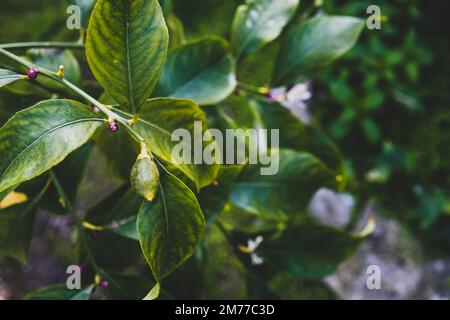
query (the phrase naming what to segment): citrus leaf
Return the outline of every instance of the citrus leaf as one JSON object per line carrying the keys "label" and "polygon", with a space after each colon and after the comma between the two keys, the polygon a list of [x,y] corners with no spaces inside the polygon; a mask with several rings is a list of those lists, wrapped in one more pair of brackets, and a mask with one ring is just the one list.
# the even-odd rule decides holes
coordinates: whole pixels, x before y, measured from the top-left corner
{"label": "citrus leaf", "polygon": [[352,255],[364,239],[364,237],[329,227],[311,224],[297,226],[292,226],[272,238],[263,241],[255,253],[261,257],[264,262],[277,270],[287,272],[294,276],[302,278],[320,278],[326,276],[335,272],[340,264]]}
{"label": "citrus leaf", "polygon": [[234,20],[232,30],[232,44],[234,52],[237,58],[257,51],[266,44],[277,38],[292,17],[296,10],[300,1],[298,0],[247,0],[245,4],[238,7]]}
{"label": "citrus leaf", "polygon": [[77,102],[68,100],[47,100],[17,113],[0,129],[0,191],[7,189],[38,176],[59,163],[68,155],[86,142],[98,127],[104,123],[104,119],[100,118],[87,107]]}
{"label": "citrus leaf", "polygon": [[19,80],[27,78],[26,77],[26,76],[18,74],[12,71],[4,69],[0,69],[0,88],[7,85]]}
{"label": "citrus leaf", "polygon": [[177,48],[169,54],[164,72],[155,91],[156,95],[168,97],[190,99],[201,105],[209,105],[217,103],[224,99],[234,91],[236,84],[235,67],[234,60],[228,50],[228,45],[225,40],[215,37],[209,37],[192,42]]}
{"label": "citrus leaf", "polygon": [[152,270],[155,279],[159,282],[178,267],[182,263],[191,256],[194,251],[204,232],[205,226],[205,219],[193,192],[177,178],[164,170],[161,170],[161,182],[157,197],[153,202],[144,201],[140,210],[137,223],[139,238],[144,255]]}
{"label": "citrus leaf", "polygon": [[[300,121],[287,109],[277,103],[272,103],[266,100],[254,97],[237,97],[233,96],[220,104],[219,114],[212,114],[215,118],[215,125],[223,130],[226,128],[248,128],[279,129],[280,140],[279,143],[280,148],[287,149],[293,149],[298,151],[311,153],[322,161],[331,169],[335,172],[336,176],[341,176],[339,180],[345,182],[346,174],[344,168],[343,156],[333,141],[324,134],[319,128],[310,125],[306,125]],[[283,124],[280,128],[280,123]]]}
{"label": "citrus leaf", "polygon": [[275,69],[274,84],[294,84],[311,73],[337,59],[353,47],[357,40],[364,26],[364,20],[352,17],[336,16],[318,16],[293,27],[287,34],[278,57]]}
{"label": "citrus leaf", "polygon": [[235,183],[231,192],[230,201],[232,204],[251,213],[268,217],[284,220],[290,217],[298,217],[304,210],[307,206],[313,194],[321,187],[331,187],[335,185],[335,178],[332,172],[318,159],[310,154],[293,151],[293,150],[282,149],[280,150],[272,150],[272,165],[278,162],[279,168],[278,174],[270,175],[261,175],[261,165],[247,165],[242,171],[237,182]]}
{"label": "citrus leaf", "polygon": [[157,82],[162,70],[166,57],[168,45],[168,32],[158,0],[98,0],[91,16],[87,33],[86,52],[88,62],[96,78],[117,103],[129,111],[136,112],[150,95]]}

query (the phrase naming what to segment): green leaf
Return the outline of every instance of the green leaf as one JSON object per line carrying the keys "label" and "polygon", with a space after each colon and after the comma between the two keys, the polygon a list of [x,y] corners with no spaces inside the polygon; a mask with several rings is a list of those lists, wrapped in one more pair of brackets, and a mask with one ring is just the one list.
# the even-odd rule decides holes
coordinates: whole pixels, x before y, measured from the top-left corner
{"label": "green leaf", "polygon": [[[111,272],[118,273],[124,272],[129,269],[143,262],[142,251],[139,242],[129,237],[126,237],[110,230],[106,229],[106,230],[94,233],[88,237],[88,241],[89,247],[96,260],[97,264],[101,267]],[[82,261],[86,261],[87,257],[86,258],[87,253],[84,246],[81,243],[79,254]]]}
{"label": "green leaf", "polygon": [[[146,102],[141,109],[138,115],[138,122],[132,127],[145,139],[150,151],[163,160],[173,164],[189,178],[194,181],[198,189],[208,185],[214,181],[219,169],[219,165],[194,164],[194,150],[193,146],[194,132],[194,121],[201,121],[203,124],[203,134],[206,130],[205,119],[205,115],[198,105],[188,100],[162,98],[160,99],[153,99]],[[191,158],[191,164],[189,164],[172,159],[172,152],[175,146],[181,143]],[[181,139],[180,142],[172,141],[172,133],[176,130],[182,128],[187,129],[191,136],[191,141],[185,141]],[[203,142],[203,148],[211,143]]]}
{"label": "green leaf", "polygon": [[0,88],[7,85],[19,80],[27,78],[26,77],[26,76],[18,74],[12,71],[4,69],[0,69]]}
{"label": "green leaf", "polygon": [[173,0],[175,12],[177,14],[186,26],[186,29],[194,36],[215,34],[214,35],[226,36],[229,33],[230,25],[237,7],[242,3],[242,0],[229,0],[225,1],[209,0],[192,0],[188,1],[178,0]]}
{"label": "green leaf", "polygon": [[77,102],[68,100],[48,100],[17,113],[0,129],[0,192],[13,186],[38,176],[59,163],[68,155],[86,142],[98,127],[104,123],[104,119],[100,118],[87,107]]}
{"label": "green leaf", "polygon": [[128,218],[137,216],[143,199],[131,189],[129,185],[124,185],[116,190],[87,212],[86,216],[86,220],[95,225],[105,226],[114,222],[121,221]]}
{"label": "green leaf", "polygon": [[89,300],[94,288],[94,285],[91,285],[81,290],[69,290],[65,284],[59,284],[52,286],[41,288],[24,296],[22,300]]}
{"label": "green leaf", "polygon": [[299,4],[300,0],[247,0],[245,4],[238,7],[234,20],[232,30],[232,47],[237,58],[257,51],[265,45],[278,37],[295,12]]}
{"label": "green leaf", "polygon": [[318,159],[310,154],[298,152],[291,150],[272,150],[272,163],[278,163],[279,167],[278,173],[274,175],[261,175],[261,165],[247,165],[242,171],[238,180],[233,187],[230,198],[230,202],[234,205],[251,213],[268,217],[284,220],[289,217],[294,218],[299,217],[307,206],[313,194],[321,187],[333,187],[335,184],[335,178],[332,172]]}
{"label": "green leaf", "polygon": [[169,54],[164,72],[155,91],[156,95],[168,97],[190,99],[201,105],[209,105],[217,103],[223,100],[233,92],[236,86],[235,65],[234,60],[228,49],[228,45],[225,40],[215,37],[208,37],[184,45],[175,49]]}
{"label": "green leaf", "polygon": [[13,206],[0,211],[0,260],[5,256],[11,256],[24,263],[26,262],[29,248],[33,232],[33,228],[36,215],[36,203],[26,203]]}
{"label": "green leaf", "polygon": [[274,83],[287,85],[296,83],[304,77],[308,77],[310,73],[330,63],[344,54],[354,46],[364,26],[364,20],[352,17],[334,16],[318,16],[293,27],[288,33],[285,39],[280,52],[275,69]]}
{"label": "green leaf", "polygon": [[304,225],[288,227],[287,229],[271,238],[264,240],[258,248],[255,253],[261,257],[264,261],[263,265],[267,264],[277,270],[287,272],[294,276],[302,278],[318,278],[326,276],[336,271],[339,264],[351,256],[362,242],[364,238],[360,236],[325,226],[308,224]]}
{"label": "green leaf", "polygon": [[144,300],[154,300],[158,298],[160,294],[160,285],[161,284],[157,283],[155,285],[148,293],[144,298]]}
{"label": "green leaf", "polygon": [[277,103],[271,103],[268,101],[260,98],[248,97],[232,97],[221,104],[216,112],[218,113],[218,121],[215,125],[223,129],[230,128],[252,128],[279,129],[280,140],[279,143],[280,148],[289,149],[310,153],[322,160],[327,166],[335,172],[336,176],[340,175],[342,176],[340,180],[345,181],[345,173],[343,159],[342,155],[336,145],[319,129],[313,126],[303,124],[287,109]]}
{"label": "green leaf", "polygon": [[139,235],[138,235],[136,226],[137,220],[137,215],[118,221],[117,221],[110,226],[109,229],[115,233],[120,235],[126,238],[134,240],[139,240]]}
{"label": "green leaf", "polygon": [[136,222],[138,213],[143,199],[131,189],[129,185],[123,185],[87,212],[86,219],[87,222],[94,225],[103,227],[107,230],[127,238],[135,240],[139,240],[137,233]]}
{"label": "green leaf", "polygon": [[137,223],[138,232],[143,253],[147,260],[152,270],[155,279],[159,282],[178,267],[182,263],[191,256],[194,251],[204,232],[205,226],[205,219],[193,192],[177,178],[166,171],[162,171],[160,189],[154,202],[150,202],[144,201],[140,210]]}
{"label": "green leaf", "polygon": [[157,0],[98,0],[94,8],[87,33],[86,46],[86,53],[88,62],[96,78],[106,90],[121,106],[135,113],[149,97],[159,78],[163,68],[167,53],[168,43],[168,33],[160,6]]}
{"label": "green leaf", "polygon": [[255,120],[257,124],[264,128],[270,129],[274,129],[278,128],[280,123],[283,124],[280,130],[280,148],[291,148],[300,151],[305,151],[313,154],[322,160],[328,167],[334,171],[336,175],[345,175],[344,168],[343,157],[336,145],[317,127],[306,125],[299,121],[290,111],[278,104],[273,104],[261,99],[249,99],[250,108],[256,113]]}

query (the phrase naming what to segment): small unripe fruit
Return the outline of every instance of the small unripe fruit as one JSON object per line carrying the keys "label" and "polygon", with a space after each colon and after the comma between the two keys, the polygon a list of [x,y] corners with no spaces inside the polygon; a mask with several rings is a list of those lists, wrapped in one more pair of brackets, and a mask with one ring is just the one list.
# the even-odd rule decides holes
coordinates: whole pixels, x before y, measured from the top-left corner
{"label": "small unripe fruit", "polygon": [[131,171],[131,184],[133,188],[138,194],[142,196],[149,201],[153,201],[156,195],[159,186],[160,180],[159,171],[156,164],[151,158],[147,151],[145,146],[143,145],[141,153],[138,158]]}
{"label": "small unripe fruit", "polygon": [[38,71],[36,69],[32,68],[27,72],[27,74],[28,78],[32,80],[36,79],[38,75]]}

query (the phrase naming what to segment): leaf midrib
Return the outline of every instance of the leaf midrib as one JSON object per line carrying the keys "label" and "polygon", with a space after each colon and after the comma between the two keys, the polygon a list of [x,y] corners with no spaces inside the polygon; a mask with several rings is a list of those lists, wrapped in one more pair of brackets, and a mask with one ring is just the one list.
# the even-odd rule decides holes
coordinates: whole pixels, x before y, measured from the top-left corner
{"label": "leaf midrib", "polygon": [[133,93],[133,83],[131,75],[131,64],[130,53],[129,32],[129,0],[125,0],[125,30],[126,56],[128,84],[128,93],[130,101],[131,108],[133,113],[137,112],[136,111],[135,103]]}
{"label": "leaf midrib", "polygon": [[166,225],[166,231],[167,237],[166,235],[166,240],[169,240],[170,231],[169,226],[169,220],[168,211],[165,198],[165,194],[163,185],[161,182],[160,186],[161,192],[161,196],[163,207],[165,217]]}
{"label": "leaf midrib", "polygon": [[84,122],[95,121],[102,122],[105,120],[98,118],[85,118],[83,119],[79,119],[59,125],[49,130],[42,134],[34,140],[34,141],[18,154],[8,166],[0,178],[1,182],[5,176],[8,172],[9,170],[24,153],[42,139],[48,135],[60,129],[70,125]]}

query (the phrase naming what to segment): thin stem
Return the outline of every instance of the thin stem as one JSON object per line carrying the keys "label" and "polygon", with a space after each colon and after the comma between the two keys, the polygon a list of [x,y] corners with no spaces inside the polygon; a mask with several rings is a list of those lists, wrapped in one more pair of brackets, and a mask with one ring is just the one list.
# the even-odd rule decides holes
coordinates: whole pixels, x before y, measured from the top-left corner
{"label": "thin stem", "polygon": [[270,91],[270,89],[266,87],[256,87],[242,82],[238,82],[237,87],[238,89],[260,95],[266,96]]}
{"label": "thin stem", "polygon": [[49,48],[72,49],[82,49],[86,46],[81,42],[17,42],[19,43],[14,43],[0,44],[0,48],[7,49],[18,49],[39,48]]}
{"label": "thin stem", "polygon": [[129,121],[116,113],[112,111],[105,105],[100,102],[78,87],[63,77],[58,77],[56,73],[45,68],[36,65],[0,47],[0,54],[6,56],[29,69],[34,68],[41,74],[60,83],[80,96],[93,105],[97,107],[101,111],[109,118],[116,120],[127,128],[128,132],[140,142],[144,140],[136,131],[132,129],[128,122]]}
{"label": "thin stem", "polygon": [[84,231],[84,227],[82,221],[77,214],[73,205],[67,196],[59,180],[54,172],[50,169],[49,174],[56,189],[58,194],[66,206],[68,211],[76,226],[80,235],[80,238],[84,245],[86,250],[88,261],[93,267],[98,275],[100,270],[90,249],[89,246],[88,240]]}

